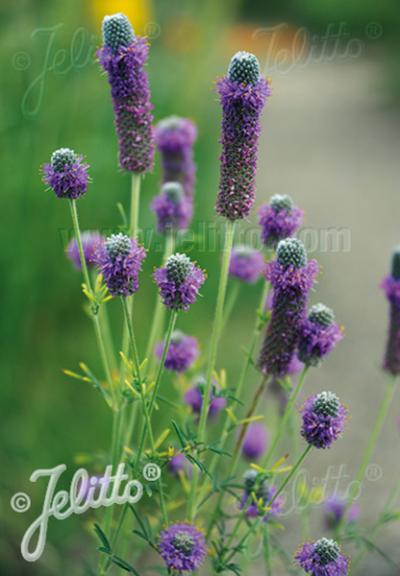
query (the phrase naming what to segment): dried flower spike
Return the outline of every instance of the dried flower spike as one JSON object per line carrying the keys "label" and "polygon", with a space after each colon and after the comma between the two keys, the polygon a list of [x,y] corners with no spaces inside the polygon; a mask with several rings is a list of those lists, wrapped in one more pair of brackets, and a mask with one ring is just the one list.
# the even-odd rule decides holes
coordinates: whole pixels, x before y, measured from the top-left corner
{"label": "dried flower spike", "polygon": [[222,146],[219,192],[216,207],[217,213],[233,221],[248,216],[255,199],[255,185],[257,158],[258,141],[260,133],[260,116],[270,89],[266,80],[261,76],[258,60],[254,55],[247,52],[238,52],[232,59],[228,70],[228,74],[219,81],[217,86],[223,113],[221,142]]}
{"label": "dried flower spike", "polygon": [[50,163],[43,165],[43,182],[51,187],[58,198],[78,199],[86,193],[89,179],[88,174],[89,165],[84,163],[82,155],[77,155],[74,151],[68,148],[61,148],[53,152]]}
{"label": "dried flower spike", "polygon": [[[98,232],[92,232],[88,231],[82,233],[81,236],[83,251],[87,267],[95,266],[96,262],[96,255],[104,239]],[[77,270],[81,270],[81,264],[78,244],[76,238],[73,238],[69,243],[66,252],[67,256]]]}
{"label": "dried flower spike", "polygon": [[139,282],[138,278],[142,263],[146,255],[145,249],[137,243],[135,239],[131,238],[126,235],[121,233],[114,234],[107,238],[101,246],[97,255],[97,263],[103,276],[104,281],[111,295],[116,296],[122,296],[126,297],[131,295],[137,291],[139,287]]}
{"label": "dried flower spike", "polygon": [[207,553],[204,534],[192,524],[180,523],[175,523],[170,526],[160,534],[159,549],[160,554],[169,570],[174,570],[179,574],[187,572],[191,572],[199,568],[204,561]]}
{"label": "dried flower spike", "polygon": [[168,231],[179,230],[186,230],[189,226],[192,215],[192,202],[185,197],[182,185],[178,182],[167,182],[162,186],[161,193],[154,198],[151,207],[152,211],[156,214],[157,220],[157,228],[160,233],[164,233]]}
{"label": "dried flower spike", "polygon": [[303,323],[300,330],[300,335],[298,347],[298,356],[301,362],[308,366],[318,366],[323,358],[331,352],[336,345],[343,337],[342,331],[336,323],[333,311],[323,304],[319,303],[311,307],[309,311],[308,317]]}
{"label": "dried flower spike", "polygon": [[261,229],[261,238],[264,245],[269,248],[275,248],[280,240],[290,237],[298,230],[302,223],[303,215],[303,211],[294,205],[293,201],[289,195],[273,195],[269,204],[264,205],[258,210],[259,222]]}
{"label": "dried flower spike", "polygon": [[323,449],[329,448],[336,439],[342,434],[347,413],[346,409],[341,403],[336,394],[324,391],[307,399],[302,410],[302,426],[301,433],[307,442],[316,448]]}
{"label": "dried flower spike", "polygon": [[273,295],[271,319],[268,325],[258,362],[260,369],[267,374],[282,377],[287,374],[297,346],[301,327],[305,316],[309,292],[313,285],[318,269],[317,263],[313,260],[308,261],[305,248],[301,240],[290,238],[280,242],[277,248],[276,259],[267,266],[267,278],[271,283],[273,290]]}
{"label": "dried flower spike", "polygon": [[168,258],[165,267],[158,268],[154,273],[154,278],[158,286],[161,297],[165,306],[173,310],[188,310],[190,306],[196,301],[200,288],[205,280],[205,273],[197,266],[184,254],[176,253]]}
{"label": "dried flower spike", "polygon": [[144,68],[148,53],[148,47],[146,39],[136,36],[128,19],[124,14],[119,13],[111,16],[106,16],[103,21],[103,45],[98,52],[98,57],[103,68],[107,73],[110,86],[115,118],[115,124],[119,142],[119,162],[122,169],[137,173],[142,173],[151,169],[153,165],[154,149],[154,142],[151,111],[153,107],[150,101],[150,94],[148,78]]}
{"label": "dried flower spike", "polygon": [[249,284],[255,283],[265,271],[265,263],[263,255],[259,251],[248,246],[237,246],[232,250],[229,268],[229,275]]}
{"label": "dried flower spike", "polygon": [[[180,331],[175,331],[172,335],[165,362],[165,368],[168,370],[181,373],[189,369],[198,357],[199,353],[199,348],[197,339],[187,335]],[[165,342],[160,342],[156,347],[156,356],[161,359]]]}
{"label": "dried flower spike", "polygon": [[391,274],[386,277],[382,282],[382,286],[390,305],[390,313],[389,328],[386,349],[383,367],[388,372],[394,375],[400,374],[400,248],[396,248],[393,253]]}
{"label": "dried flower spike", "polygon": [[155,138],[157,147],[160,152],[163,172],[162,177],[163,182],[180,182],[182,185],[186,199],[192,199],[194,188],[196,167],[193,158],[193,146],[197,137],[197,130],[195,125],[191,120],[175,116],[170,116],[160,121],[155,128]]}
{"label": "dried flower spike", "polygon": [[341,552],[339,545],[332,539],[322,538],[313,543],[305,543],[295,556],[298,565],[308,574],[312,576],[346,576],[348,573],[348,560]]}

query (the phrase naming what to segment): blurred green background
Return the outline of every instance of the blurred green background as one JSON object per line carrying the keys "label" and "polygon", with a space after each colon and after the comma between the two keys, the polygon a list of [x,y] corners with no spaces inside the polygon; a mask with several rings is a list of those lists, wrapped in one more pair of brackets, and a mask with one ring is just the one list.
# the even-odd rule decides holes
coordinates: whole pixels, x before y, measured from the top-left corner
{"label": "blurred green background", "polygon": [[[344,344],[333,362],[328,361],[327,375],[312,376],[313,387],[332,385],[344,391],[356,381],[344,381],[350,370],[357,370],[361,387],[354,395],[358,404],[361,389],[368,400],[361,410],[348,445],[337,460],[351,461],[357,453],[384,380],[378,369],[385,331],[385,305],[376,287],[385,270],[392,244],[399,240],[400,232],[395,210],[391,210],[398,191],[398,104],[400,97],[399,35],[400,13],[397,1],[351,0],[329,1],[197,0],[119,0],[1,0],[0,111],[2,190],[2,276],[1,421],[3,462],[2,471],[0,574],[84,574],[84,563],[91,558],[82,536],[85,518],[50,525],[48,549],[38,565],[29,565],[19,559],[18,546],[28,519],[9,510],[9,498],[20,489],[33,495],[32,520],[41,503],[29,481],[31,471],[64,463],[73,470],[75,454],[100,450],[109,445],[110,413],[91,388],[63,376],[62,368],[76,369],[80,360],[100,371],[91,325],[82,310],[80,279],[64,256],[65,240],[71,233],[68,206],[45,190],[38,169],[55,148],[67,146],[85,154],[91,167],[92,185],[79,206],[82,229],[114,230],[120,222],[117,201],[128,207],[130,177],[119,171],[108,85],[95,60],[95,50],[100,45],[99,24],[103,15],[122,10],[129,14],[138,32],[149,35],[151,43],[149,70],[156,121],[172,113],[190,117],[198,124],[196,208],[195,231],[203,223],[215,220],[213,208],[218,182],[218,142],[220,113],[212,82],[226,70],[231,54],[240,49],[255,51],[273,80],[274,94],[264,119],[257,205],[274,193],[290,193],[307,211],[307,227],[345,227],[353,232],[351,254],[320,254],[326,274],[320,290],[340,312],[340,318],[349,328],[349,344]],[[187,246],[209,274],[201,302],[179,320],[180,327],[198,335],[205,347],[209,334],[219,273],[219,251],[210,245],[205,252],[195,243]],[[245,344],[260,286],[243,290],[221,349],[219,365],[235,376],[240,365],[240,356],[230,352]],[[142,288],[137,299],[137,329],[142,350],[146,340],[156,293],[149,274],[161,258],[161,241],[155,237],[142,276]],[[141,206],[141,227],[151,231],[155,222],[147,206],[159,187],[158,161],[154,173],[145,178]],[[338,46],[332,38],[322,56],[319,48],[330,25],[332,34],[342,31]],[[387,436],[385,463],[394,448],[394,425]],[[307,31],[307,42],[300,59],[296,33]],[[112,303],[115,334],[119,335],[120,309]],[[391,574],[380,562],[371,574]],[[370,274],[363,281],[358,264]],[[351,41],[356,55],[344,51]],[[344,146],[347,156],[335,156]],[[338,121],[345,131],[336,134]]]}

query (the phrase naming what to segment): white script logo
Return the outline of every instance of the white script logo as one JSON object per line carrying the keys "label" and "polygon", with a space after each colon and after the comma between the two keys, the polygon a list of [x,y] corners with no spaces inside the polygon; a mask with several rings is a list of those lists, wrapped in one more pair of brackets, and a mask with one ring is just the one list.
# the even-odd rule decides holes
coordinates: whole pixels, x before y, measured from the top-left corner
{"label": "white script logo", "polygon": [[[143,494],[143,484],[137,480],[129,480],[129,475],[125,471],[125,463],[120,463],[114,476],[112,464],[107,466],[102,477],[90,477],[86,469],[81,468],[76,471],[72,479],[69,491],[63,490],[56,491],[57,484],[67,466],[62,464],[50,469],[41,469],[31,473],[30,482],[36,482],[39,478],[48,477],[48,483],[41,513],[26,530],[21,543],[21,552],[24,559],[30,562],[37,561],[42,555],[46,542],[49,518],[53,517],[58,520],[63,520],[74,514],[78,515],[84,513],[89,509],[95,509],[101,507],[109,507],[115,504],[135,504],[140,500]],[[29,509],[31,501],[28,495],[22,492],[18,492],[11,499],[11,506],[15,512],[24,512]],[[160,478],[161,472],[160,468],[154,463],[147,463],[143,470],[143,477],[149,481],[156,481]],[[30,543],[36,534],[36,545],[31,550]]]}

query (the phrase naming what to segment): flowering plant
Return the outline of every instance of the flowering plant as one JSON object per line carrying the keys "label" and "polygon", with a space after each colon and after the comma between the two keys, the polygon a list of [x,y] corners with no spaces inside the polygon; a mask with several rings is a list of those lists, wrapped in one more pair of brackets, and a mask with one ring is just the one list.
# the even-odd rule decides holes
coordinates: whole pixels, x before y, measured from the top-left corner
{"label": "flowering plant", "polygon": [[[261,249],[234,243],[240,221],[249,215],[254,204],[260,117],[272,87],[262,76],[257,58],[246,52],[237,53],[217,85],[222,111],[220,182],[215,208],[224,232],[219,284],[209,342],[199,342],[193,326],[189,335],[176,328],[182,317],[195,307],[206,279],[206,256],[200,264],[181,251],[179,241],[190,225],[194,207],[195,168],[193,147],[198,130],[192,121],[175,116],[160,121],[154,130],[149,82],[145,66],[149,51],[147,40],[137,36],[123,13],[103,19],[103,45],[97,55],[110,83],[121,169],[131,173],[132,189],[129,227],[103,238],[99,233],[81,233],[76,203],[89,191],[89,166],[81,155],[66,147],[55,151],[43,169],[43,180],[59,198],[69,202],[75,235],[66,254],[83,276],[83,286],[104,372],[99,378],[84,364],[81,374],[67,370],[68,375],[93,384],[111,410],[113,422],[108,458],[114,466],[124,461],[133,476],[139,476],[145,464],[156,463],[162,476],[145,484],[151,502],[109,509],[96,520],[95,529],[100,542],[97,574],[104,575],[114,566],[137,575],[143,562],[156,563],[160,574],[187,574],[207,565],[215,574],[248,572],[251,541],[260,539],[267,575],[279,561],[287,571],[297,573],[295,566],[315,576],[345,576],[350,562],[341,550],[353,542],[371,549],[351,513],[357,493],[351,488],[327,529],[333,530],[335,539],[322,537],[286,554],[275,535],[284,519],[286,489],[310,452],[331,448],[344,432],[348,409],[332,390],[309,395],[300,409],[301,424],[296,419],[296,408],[309,369],[320,365],[344,335],[331,309],[323,304],[310,305],[310,298],[319,270],[317,262],[309,257],[302,241],[295,237],[304,215],[288,195],[275,195],[259,211]],[[140,306],[142,266],[149,248],[140,241],[139,209],[141,177],[152,168],[156,147],[161,157],[162,182],[150,205],[156,219],[157,232],[165,237],[165,252],[158,268],[153,273],[157,299],[152,310],[143,313]],[[254,328],[239,375],[227,375],[219,365],[218,350],[221,337],[229,337],[229,314],[238,303],[232,285],[262,284],[260,302],[255,312]],[[384,366],[391,379],[355,479],[360,484],[376,443],[395,389],[394,382],[400,371],[400,255],[396,251],[391,275],[382,284],[391,306],[389,338]],[[108,302],[118,299],[121,303],[123,320],[121,347],[115,349],[108,322]],[[265,390],[278,389],[282,400],[274,427],[261,411]],[[135,314],[147,313],[150,321],[146,352],[138,348],[135,326]],[[177,393],[172,400],[165,395],[166,374],[171,372]],[[256,390],[248,390],[251,370],[258,373],[260,382]],[[167,419],[167,428],[160,431],[157,420],[159,413]],[[289,438],[289,453],[285,457],[280,445]],[[301,440],[304,448],[297,454],[297,441]],[[207,361],[199,354],[204,348]]]}

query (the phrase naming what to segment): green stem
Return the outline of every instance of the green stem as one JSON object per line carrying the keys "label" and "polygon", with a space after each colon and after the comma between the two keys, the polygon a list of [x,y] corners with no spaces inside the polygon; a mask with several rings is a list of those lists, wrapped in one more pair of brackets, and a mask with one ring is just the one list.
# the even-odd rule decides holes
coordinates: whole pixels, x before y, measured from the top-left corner
{"label": "green stem", "polygon": [[[227,284],[230,259],[233,243],[234,232],[235,226],[234,222],[227,221],[226,225],[222,264],[213,326],[211,336],[209,356],[206,377],[206,384],[204,392],[198,430],[198,442],[201,443],[205,441],[206,437],[206,425],[210,402],[210,395],[214,370],[216,363],[218,346],[221,333],[223,318],[224,306]],[[197,466],[195,466],[192,475],[192,479],[191,490],[188,503],[188,515],[190,520],[194,520],[196,513],[196,502],[199,473]]]}
{"label": "green stem", "polygon": [[[234,392],[235,398],[240,398],[253,357],[256,345],[258,341],[264,323],[262,319],[264,315],[265,304],[267,299],[270,288],[270,284],[264,283],[259,305],[256,312],[256,317],[255,324],[243,366],[239,376],[239,380]],[[221,449],[224,449],[226,441],[228,437],[231,421],[226,413],[221,436]],[[210,534],[215,521],[224,496],[223,491],[219,496],[208,530],[208,534]],[[214,453],[209,468],[209,473],[212,476],[219,461],[220,456]],[[199,500],[203,499],[206,486],[205,484]],[[235,461],[231,467],[229,475],[231,475],[231,470],[236,466]],[[236,405],[233,409],[234,414]]]}
{"label": "green stem", "polygon": [[[121,298],[125,321],[127,325],[130,344],[133,356],[134,365],[136,374],[135,375],[139,386],[139,390],[143,412],[147,430],[149,436],[151,447],[153,454],[155,451],[155,443],[149,411],[143,387],[143,384],[141,376],[139,356],[133,326],[129,312],[128,305],[125,298]],[[160,500],[161,509],[164,523],[168,523],[168,517],[165,500],[161,479],[158,481]]]}
{"label": "green stem", "polygon": [[[165,362],[173,331],[177,320],[177,312],[173,310],[171,313],[163,348],[162,356],[159,365],[152,394],[149,405],[149,416],[151,417],[159,391],[165,367]],[[142,427],[139,446],[135,464],[139,464],[143,450],[147,434],[145,427]]]}
{"label": "green stem", "polygon": [[355,479],[351,484],[349,497],[346,504],[345,510],[339,525],[338,530],[339,536],[345,524],[348,511],[354,502],[364,478],[366,470],[376,446],[379,437],[388,413],[396,388],[397,376],[391,375],[387,383],[385,393],[381,404],[373,427],[370,434],[367,445],[363,454]]}
{"label": "green stem", "polygon": [[[114,388],[103,336],[99,320],[98,309],[91,309],[97,342],[105,374],[113,399],[113,408],[115,411],[118,407],[115,388]],[[70,200],[70,207],[74,230],[78,246],[83,277],[88,291],[92,296],[94,298],[89,274],[84,254],[78,216],[75,200]]]}
{"label": "green stem", "polygon": [[286,429],[289,417],[294,407],[298,397],[302,389],[304,382],[308,369],[307,365],[303,370],[300,376],[295,389],[290,398],[283,415],[280,421],[273,440],[267,454],[263,464],[265,468],[269,465],[270,461],[274,454],[276,448],[283,434]]}
{"label": "green stem", "polygon": [[225,307],[222,324],[221,331],[224,331],[234,308],[240,292],[240,282],[235,282],[231,290],[228,295],[227,300]]}
{"label": "green stem", "polygon": [[103,327],[105,345],[106,349],[109,353],[109,362],[111,370],[114,374],[117,370],[117,367],[114,350],[115,350],[113,341],[111,331],[108,313],[107,309],[107,305],[104,305],[100,308],[99,313],[100,323]]}
{"label": "green stem", "polygon": [[[388,498],[381,514],[377,522],[373,526],[369,531],[371,541],[377,533],[382,527],[383,523],[382,519],[391,511],[395,504],[400,494],[400,480],[395,485],[390,494]],[[352,569],[355,570],[355,569],[363,559],[368,551],[369,550],[363,549],[358,555],[352,563]]]}
{"label": "green stem", "polygon": [[[95,332],[103,367],[112,397],[113,418],[112,427],[111,460],[114,465],[117,459],[117,434],[118,422],[119,404],[117,396],[117,392],[112,381],[111,372],[100,322],[98,304],[95,309],[91,303],[91,309]],[[87,291],[94,298],[93,292],[84,253],[76,205],[75,200],[70,200],[70,206],[72,219],[79,252],[82,272]],[[112,507],[106,511],[105,518],[105,526],[107,533],[112,525],[113,512]],[[104,557],[99,557],[99,567],[100,573],[103,573]]]}
{"label": "green stem", "polygon": [[267,521],[264,525],[264,555],[266,572],[266,576],[272,576],[271,550],[270,542],[269,527],[268,523]]}
{"label": "green stem", "polygon": [[[129,233],[131,237],[136,237],[138,233],[139,212],[140,202],[141,174],[132,173],[131,180],[131,192]],[[125,421],[126,420],[125,411],[120,410],[117,415],[115,446],[116,453],[119,457],[122,453],[124,443],[123,440]],[[122,336],[122,350],[124,355],[127,356],[129,347],[129,338],[127,325],[124,321]],[[123,390],[126,373],[126,368],[124,363],[121,359],[119,372],[120,376],[120,389]],[[130,419],[128,424],[128,428],[134,424],[137,406],[138,403],[133,403],[131,410]],[[128,300],[129,312],[131,318],[133,314],[133,310],[134,298],[132,295]],[[118,539],[120,527],[125,517],[125,509],[123,515],[120,519],[121,521],[117,529],[118,533],[114,536],[116,541]],[[105,570],[106,572],[110,564],[108,560]],[[125,443],[129,445],[131,436],[130,433],[129,440]]]}
{"label": "green stem", "polygon": [[132,173],[131,184],[131,199],[130,222],[130,233],[131,237],[136,237],[138,233],[139,212],[140,200],[141,176],[140,174]]}
{"label": "green stem", "polygon": [[297,462],[283,482],[278,489],[271,500],[268,504],[269,508],[273,504],[283,491],[287,485],[293,477],[308,454],[311,450],[313,446],[309,443],[301,455]]}
{"label": "green stem", "polygon": [[[155,360],[154,351],[154,347],[164,324],[165,307],[160,298],[157,298],[156,306],[146,352],[147,363],[144,376],[149,372],[151,372]],[[129,446],[132,439],[137,413],[137,405],[133,404],[126,432],[125,440],[125,444]],[[173,232],[166,235],[165,249],[162,261],[164,263],[170,255],[174,252],[175,246],[175,236]]]}
{"label": "green stem", "polygon": [[[129,232],[130,236],[136,238],[139,230],[138,226],[140,201],[141,179],[141,174],[132,173],[131,182],[130,216],[129,227]],[[128,352],[129,340],[128,329],[125,321],[123,325],[122,342],[122,353],[126,356]],[[131,412],[127,430],[132,430],[136,415],[137,403],[132,403]],[[121,388],[123,390],[126,371],[124,362],[121,359],[120,366],[120,384]],[[132,319],[133,313],[134,297],[132,295],[129,299],[129,310],[130,316]],[[125,443],[129,446],[131,438],[131,434],[126,433]],[[121,428],[121,435],[123,432],[123,428]]]}
{"label": "green stem", "polygon": [[[148,371],[151,372],[154,361],[154,347],[163,330],[165,313],[165,307],[158,295],[157,296],[156,305],[150,334],[146,351],[146,357],[148,361]],[[173,231],[172,231],[166,235],[165,247],[162,262],[164,264],[168,258],[172,255],[175,249],[175,236]]]}

